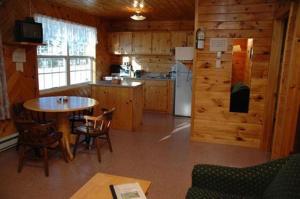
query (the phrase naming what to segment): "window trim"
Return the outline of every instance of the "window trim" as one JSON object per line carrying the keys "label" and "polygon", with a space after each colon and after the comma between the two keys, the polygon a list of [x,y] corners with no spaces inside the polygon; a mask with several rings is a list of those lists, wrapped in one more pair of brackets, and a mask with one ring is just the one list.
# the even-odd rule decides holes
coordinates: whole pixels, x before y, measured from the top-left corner
{"label": "window trim", "polygon": [[80,88],[84,86],[87,86],[93,83],[93,79],[92,81],[83,83],[75,84],[69,86],[55,87],[49,89],[39,90],[39,94],[42,95],[43,95],[59,92],[65,91],[73,89]]}
{"label": "window trim", "polygon": [[[56,92],[61,90],[60,88],[62,88],[62,90],[65,90],[68,88],[72,88],[78,86],[79,87],[83,85],[89,84],[94,81],[94,72],[95,74],[94,67],[93,68],[95,61],[96,63],[96,58],[88,56],[76,56],[60,55],[62,56],[56,55],[55,56],[49,55],[37,55],[37,59],[42,58],[62,58],[66,60],[66,76],[67,84],[66,86],[54,87],[48,89],[44,89],[40,90],[39,86],[39,82],[38,85],[39,94],[40,93],[51,93],[53,89],[53,92]],[[78,58],[83,58],[90,59],[91,61],[90,65],[91,71],[91,81],[84,82],[75,84],[71,84],[71,74],[70,59],[75,59]],[[40,73],[37,70],[38,79]],[[54,74],[52,73],[42,73],[45,74]],[[56,73],[62,73],[60,72],[53,72]],[[81,71],[85,71],[87,70],[83,70]]]}
{"label": "window trim", "polygon": [[[53,17],[40,14],[35,14],[35,17],[44,17],[52,19],[52,20],[61,21],[64,23],[69,24],[78,25],[86,28],[90,28],[94,29],[95,33],[95,54],[91,56],[69,55],[69,45],[67,42],[67,54],[65,55],[38,55],[38,48],[37,51],[37,63],[39,58],[62,58],[66,60],[66,72],[65,70],[66,76],[66,86],[53,87],[51,88],[40,90],[39,80],[38,63],[37,64],[37,72],[36,70],[37,76],[38,92],[41,94],[45,94],[49,93],[62,91],[75,88],[81,87],[90,84],[96,80],[96,63],[97,51],[98,39],[97,41],[98,35],[98,31],[97,27],[91,26],[89,26],[85,24],[76,23],[68,20],[64,20],[59,18],[53,18]],[[80,58],[78,59],[83,58],[90,59],[90,70],[91,72],[90,77],[91,81],[83,82],[75,84],[71,84],[71,74],[70,59],[74,58],[72,59]],[[87,70],[79,70],[82,71],[89,71]],[[52,73],[47,73],[49,74],[54,74]],[[56,72],[59,73],[61,72]]]}

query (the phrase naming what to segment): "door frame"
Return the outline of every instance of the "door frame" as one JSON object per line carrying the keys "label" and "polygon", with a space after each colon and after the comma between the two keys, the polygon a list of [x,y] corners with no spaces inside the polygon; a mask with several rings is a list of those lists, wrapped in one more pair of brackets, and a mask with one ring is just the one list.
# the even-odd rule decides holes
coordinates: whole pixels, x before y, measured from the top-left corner
{"label": "door frame", "polygon": [[288,32],[288,26],[285,30],[285,20],[288,18],[289,21],[290,6],[289,9],[284,9],[284,12],[280,12],[276,17],[273,24],[273,33],[271,49],[270,60],[268,75],[268,91],[265,98],[266,99],[264,115],[265,120],[264,121],[264,133],[261,140],[261,144],[260,148],[266,151],[271,151],[272,149],[273,138],[275,123],[276,114],[278,97],[279,90],[281,77],[282,68],[282,64],[281,57],[285,58],[285,52],[281,50],[285,50],[285,45],[287,41],[287,34],[284,33],[284,31]]}

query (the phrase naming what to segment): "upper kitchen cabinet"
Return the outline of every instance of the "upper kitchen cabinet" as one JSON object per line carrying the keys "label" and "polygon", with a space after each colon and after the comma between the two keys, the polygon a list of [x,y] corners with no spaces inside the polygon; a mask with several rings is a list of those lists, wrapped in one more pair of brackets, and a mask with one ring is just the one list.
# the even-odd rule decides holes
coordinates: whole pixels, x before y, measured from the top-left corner
{"label": "upper kitchen cabinet", "polygon": [[113,32],[109,34],[109,38],[108,38],[109,40],[108,45],[110,53],[115,54],[121,54],[120,50],[120,46],[119,33],[117,32]]}
{"label": "upper kitchen cabinet", "polygon": [[171,49],[175,49],[177,47],[183,47],[187,46],[187,32],[183,31],[174,31],[172,32],[171,33]]}
{"label": "upper kitchen cabinet", "polygon": [[132,32],[120,32],[119,35],[119,39],[120,53],[123,54],[131,54],[132,52]]}
{"label": "upper kitchen cabinet", "polygon": [[113,32],[109,34],[109,49],[112,54],[131,54],[132,52],[132,32]]}
{"label": "upper kitchen cabinet", "polygon": [[132,50],[133,54],[151,54],[151,44],[152,36],[151,32],[136,32],[132,33]]}
{"label": "upper kitchen cabinet", "polygon": [[153,32],[152,35],[152,54],[159,55],[170,55],[171,53],[171,36],[170,32]]}

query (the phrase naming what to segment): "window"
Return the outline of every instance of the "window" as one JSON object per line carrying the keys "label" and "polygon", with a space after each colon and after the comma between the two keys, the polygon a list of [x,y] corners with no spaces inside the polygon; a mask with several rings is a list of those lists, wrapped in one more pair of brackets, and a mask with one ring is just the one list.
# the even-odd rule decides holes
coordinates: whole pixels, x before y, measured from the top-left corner
{"label": "window", "polygon": [[97,32],[96,28],[81,25],[40,15],[36,15],[35,18],[36,21],[43,24],[43,34],[45,46],[39,46],[37,50],[38,60],[38,68],[39,90],[43,90],[60,87],[68,86],[92,81],[93,73],[93,65],[95,64],[95,60],[97,37]]}

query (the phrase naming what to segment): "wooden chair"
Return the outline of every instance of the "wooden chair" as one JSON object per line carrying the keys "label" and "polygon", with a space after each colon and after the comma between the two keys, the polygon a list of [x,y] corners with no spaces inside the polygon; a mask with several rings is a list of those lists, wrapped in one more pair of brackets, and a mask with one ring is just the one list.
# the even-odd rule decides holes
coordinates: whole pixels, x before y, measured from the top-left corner
{"label": "wooden chair", "polygon": [[79,111],[72,112],[72,114],[69,118],[69,120],[71,124],[71,132],[74,132],[76,127],[84,124],[85,120],[84,116],[86,115],[91,116],[93,115],[93,108],[90,108],[90,109]]}
{"label": "wooden chair", "polygon": [[[35,112],[29,111],[24,108],[23,103],[17,103],[12,106],[12,116],[14,121],[32,122],[34,123],[35,122],[41,124],[50,124],[55,125],[55,121],[53,120],[47,120],[46,117],[45,113]],[[19,140],[16,147],[17,151],[19,148]],[[17,130],[19,131],[18,127]],[[16,126],[17,128],[17,125]]]}
{"label": "wooden chair", "polygon": [[76,128],[74,132],[77,136],[76,137],[76,141],[73,149],[73,153],[74,157],[75,157],[78,145],[80,144],[80,135],[84,135],[89,138],[92,138],[94,143],[95,143],[97,149],[98,161],[101,162],[100,143],[100,139],[106,140],[109,146],[109,148],[111,152],[113,151],[111,142],[109,134],[109,132],[113,115],[115,108],[113,108],[109,110],[107,109],[102,109],[103,112],[104,113],[97,117],[89,116],[84,116],[85,120],[85,125],[80,126]]}
{"label": "wooden chair", "polygon": [[36,149],[41,150],[42,148],[44,160],[44,167],[45,175],[49,177],[48,158],[48,149],[54,149],[57,145],[60,148],[64,158],[67,163],[67,159],[64,147],[62,141],[62,133],[55,130],[55,126],[51,123],[45,124],[40,124],[33,121],[23,120],[16,120],[15,123],[17,128],[19,132],[19,145],[20,143],[19,161],[18,172],[22,172],[21,171],[23,167],[26,154],[28,148],[36,150]]}

